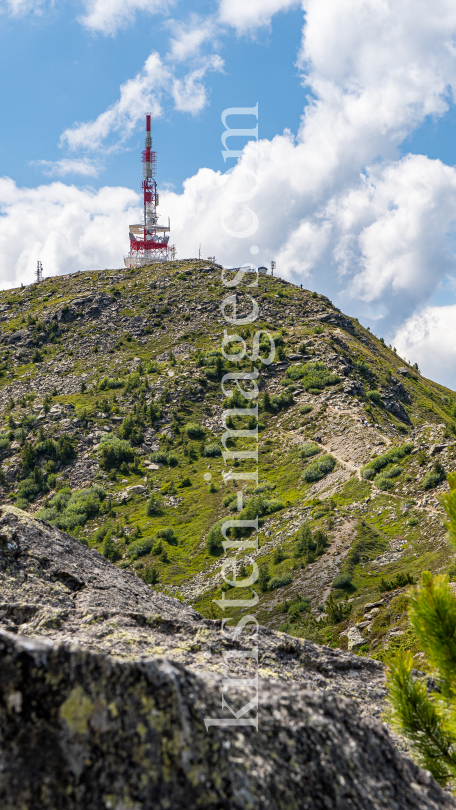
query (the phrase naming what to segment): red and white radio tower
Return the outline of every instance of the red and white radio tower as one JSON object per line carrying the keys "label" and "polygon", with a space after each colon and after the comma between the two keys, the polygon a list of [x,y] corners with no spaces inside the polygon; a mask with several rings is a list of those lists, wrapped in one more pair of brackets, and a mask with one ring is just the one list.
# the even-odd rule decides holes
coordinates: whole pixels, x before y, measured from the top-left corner
{"label": "red and white radio tower", "polygon": [[175,259],[175,245],[169,245],[170,221],[166,227],[158,225],[157,207],[159,203],[159,197],[155,178],[156,168],[156,153],[152,151],[151,124],[151,115],[146,114],[146,134],[145,149],[142,154],[143,170],[143,180],[142,185],[144,196],[144,204],[143,223],[139,225],[129,225],[130,253],[124,260],[127,267],[140,267],[159,262],[169,261]]}

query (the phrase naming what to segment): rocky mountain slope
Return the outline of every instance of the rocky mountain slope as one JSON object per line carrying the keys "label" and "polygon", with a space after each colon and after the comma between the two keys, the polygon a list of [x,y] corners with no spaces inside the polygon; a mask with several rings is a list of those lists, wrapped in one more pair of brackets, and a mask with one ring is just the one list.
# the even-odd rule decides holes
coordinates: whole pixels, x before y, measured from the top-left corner
{"label": "rocky mountain slope", "polygon": [[[236,486],[221,477],[229,468],[221,459],[222,412],[229,404],[220,386],[224,372],[253,369],[251,362],[231,363],[219,354],[225,322],[219,307],[228,289],[221,284],[221,268],[204,262],[184,261],[154,268],[74,274],[0,294],[1,498],[67,531],[125,571],[138,586],[177,597],[210,620],[223,616],[217,603],[227,589],[221,578],[222,554],[217,522],[236,513]],[[265,627],[382,659],[389,650],[400,647],[413,649],[419,663],[421,654],[406,619],[404,590],[425,567],[435,571],[451,570],[453,555],[446,542],[439,496],[446,487],[445,474],[456,468],[455,414],[456,394],[428,380],[355,320],[338,311],[327,298],[272,277],[261,277],[254,294],[260,306],[258,321],[241,329],[249,348],[256,329],[272,332],[278,352],[273,364],[261,367],[259,406],[259,487],[244,487],[244,502],[260,514],[259,549],[237,555],[240,573],[254,560],[260,565],[259,600],[254,613]]]}
{"label": "rocky mountain slope", "polygon": [[[3,809],[58,810],[175,808],[189,810],[204,807],[225,810],[334,809],[436,810],[456,807],[455,800],[397,750],[386,728],[374,718],[384,694],[382,665],[368,658],[324,647],[264,628],[259,631],[259,728],[206,728],[205,720],[223,715],[221,696],[229,694],[232,707],[243,707],[250,698],[248,687],[226,681],[226,655],[252,646],[248,638],[232,641],[223,636],[220,620],[206,619],[179,601],[156,591],[130,572],[118,568],[75,538],[12,506],[0,508],[0,754],[0,801]],[[245,658],[241,678],[253,673],[253,661]]]}

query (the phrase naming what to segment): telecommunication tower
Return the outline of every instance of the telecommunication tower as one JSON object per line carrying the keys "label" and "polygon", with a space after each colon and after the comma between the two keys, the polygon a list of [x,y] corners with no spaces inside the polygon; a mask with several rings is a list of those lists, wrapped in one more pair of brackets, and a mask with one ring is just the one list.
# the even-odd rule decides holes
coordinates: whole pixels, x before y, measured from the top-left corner
{"label": "telecommunication tower", "polygon": [[36,283],[42,282],[43,278],[43,271],[42,264],[40,260],[37,261],[36,278]]}
{"label": "telecommunication tower", "polygon": [[156,171],[156,153],[152,151],[151,120],[150,114],[146,114],[146,132],[145,149],[142,154],[143,172],[143,180],[142,185],[144,201],[143,216],[143,224],[129,225],[130,253],[124,260],[126,267],[140,267],[159,262],[171,261],[175,258],[175,245],[169,245],[170,222],[168,218],[168,226],[159,225],[157,211],[159,199],[155,177]]}

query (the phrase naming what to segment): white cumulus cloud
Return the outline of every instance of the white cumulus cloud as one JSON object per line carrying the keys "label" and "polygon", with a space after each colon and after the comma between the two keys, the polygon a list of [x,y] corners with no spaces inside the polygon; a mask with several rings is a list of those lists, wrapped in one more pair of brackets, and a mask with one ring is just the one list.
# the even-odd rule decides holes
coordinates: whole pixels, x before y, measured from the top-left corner
{"label": "white cumulus cloud", "polygon": [[139,120],[143,118],[145,111],[149,111],[154,118],[160,116],[162,111],[160,100],[163,87],[169,83],[171,77],[169,71],[163,64],[159,54],[153,52],[147,59],[142,69],[134,78],[127,81],[120,87],[120,98],[109,108],[98,116],[94,121],[78,124],[64,131],[61,137],[61,145],[67,144],[71,150],[82,149],[97,150],[112,133],[120,133],[120,139],[125,140],[131,133]]}
{"label": "white cumulus cloud", "polygon": [[42,261],[45,275],[52,275],[111,267],[123,266],[123,257],[128,251],[128,224],[137,221],[139,213],[139,197],[129,189],[106,187],[98,191],[84,190],[58,182],[32,189],[18,187],[11,179],[0,179],[0,286],[4,288],[19,285],[21,281],[27,283],[32,281],[38,257]]}
{"label": "white cumulus cloud", "polygon": [[243,33],[265,25],[269,24],[273,15],[281,11],[286,11],[292,8],[300,6],[299,0],[221,0],[219,7],[219,18],[221,23],[228,24],[236,29],[239,33]]}
{"label": "white cumulus cloud", "polygon": [[119,99],[93,121],[85,123],[77,123],[63,132],[60,141],[61,146],[67,145],[71,151],[82,149],[95,151],[103,147],[107,138],[118,132],[117,142],[109,149],[115,149],[127,139],[147,111],[155,118],[162,114],[161,100],[164,92],[169,92],[173,98],[176,110],[194,115],[201,111],[207,104],[207,91],[202,81],[207,72],[223,70],[223,60],[217,55],[208,56],[201,60],[199,65],[181,78],[175,76],[172,70],[164,64],[159,54],[154,52],[147,59],[141,71],[133,78],[121,85]]}
{"label": "white cumulus cloud", "polygon": [[170,20],[167,27],[172,31],[173,35],[170,40],[171,49],[169,55],[170,59],[178,61],[184,61],[199,56],[202,45],[209,41],[213,46],[218,44],[216,38],[218,31],[217,23],[214,17],[199,17],[196,15],[191,15],[190,22],[186,24],[178,20]]}
{"label": "white cumulus cloud", "polygon": [[56,161],[42,160],[31,161],[31,164],[38,166],[42,169],[43,173],[49,176],[65,176],[69,174],[76,174],[88,177],[97,177],[103,167],[99,162],[88,158],[65,158]]}
{"label": "white cumulus cloud", "polygon": [[421,312],[414,315],[403,324],[394,337],[394,343],[401,357],[411,359],[412,363],[417,362],[422,373],[429,378],[435,379],[456,391],[456,332],[455,328],[456,318],[456,304],[448,306],[435,306],[427,307]]}
{"label": "white cumulus cloud", "polygon": [[85,14],[78,19],[84,27],[94,32],[106,35],[114,35],[120,29],[134,22],[137,11],[151,14],[166,13],[173,4],[172,0],[87,0]]}

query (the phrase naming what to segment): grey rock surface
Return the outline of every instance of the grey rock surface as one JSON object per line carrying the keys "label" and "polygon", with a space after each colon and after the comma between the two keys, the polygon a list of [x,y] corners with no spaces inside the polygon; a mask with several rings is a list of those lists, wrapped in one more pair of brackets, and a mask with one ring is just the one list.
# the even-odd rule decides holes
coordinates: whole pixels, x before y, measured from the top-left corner
{"label": "grey rock surface", "polygon": [[[259,665],[259,728],[205,728],[204,718],[233,717],[222,705],[224,654],[253,647],[249,636],[233,641],[223,634],[220,622],[207,620],[179,601],[154,591],[137,577],[119,569],[75,539],[13,507],[2,506],[0,521],[0,803],[2,810],[127,810],[215,808],[234,810],[391,810],[431,810],[456,808],[456,801],[397,749],[387,729],[371,715],[379,714],[384,693],[382,666],[375,661],[323,647],[263,628],[258,631]],[[238,686],[226,698],[235,712],[253,696]],[[256,675],[253,661],[246,658],[236,677]]]}

